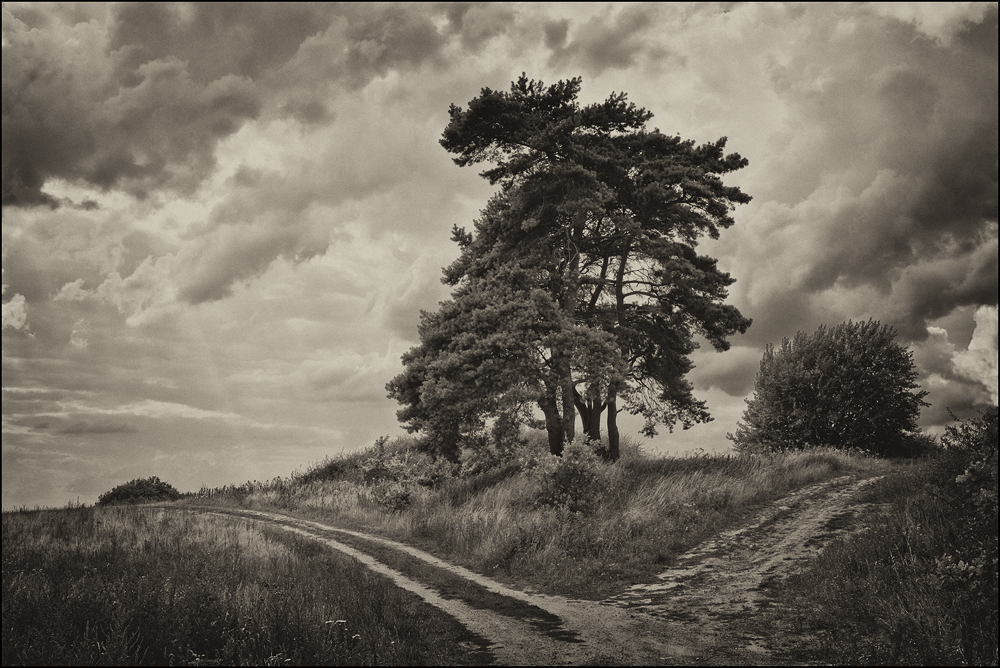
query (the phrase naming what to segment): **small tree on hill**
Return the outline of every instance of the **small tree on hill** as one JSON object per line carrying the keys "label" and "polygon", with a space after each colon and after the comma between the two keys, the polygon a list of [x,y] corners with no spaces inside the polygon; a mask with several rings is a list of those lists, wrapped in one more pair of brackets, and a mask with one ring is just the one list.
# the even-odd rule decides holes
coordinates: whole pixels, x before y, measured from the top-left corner
{"label": "small tree on hill", "polygon": [[822,326],[813,334],[798,332],[793,339],[783,339],[780,348],[767,346],[755,382],[755,391],[734,434],[727,435],[740,452],[758,452],[802,449],[815,446],[862,449],[885,455],[903,454],[913,432],[927,392],[918,390],[912,352],[894,342],[895,330],[870,319],[861,323],[846,322],[829,329]]}

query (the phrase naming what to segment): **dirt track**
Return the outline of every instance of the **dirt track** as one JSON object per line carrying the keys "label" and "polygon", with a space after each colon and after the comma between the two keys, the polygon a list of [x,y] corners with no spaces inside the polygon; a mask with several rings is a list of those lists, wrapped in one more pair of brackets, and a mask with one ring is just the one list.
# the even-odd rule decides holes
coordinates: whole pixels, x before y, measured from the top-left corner
{"label": "dirt track", "polygon": [[[748,621],[756,611],[768,605],[767,585],[790,575],[805,561],[816,555],[831,538],[849,528],[856,508],[847,504],[852,494],[875,479],[859,480],[846,476],[807,487],[766,507],[747,525],[724,533],[681,556],[675,567],[659,575],[656,583],[638,585],[598,603],[517,591],[420,550],[379,537],[270,512],[234,509],[216,512],[250,518],[318,540],[353,557],[461,621],[496,664],[505,665],[662,665],[730,663],[771,664],[786,639],[775,633],[765,634]],[[432,586],[407,576],[345,542],[376,546],[382,553],[397,551],[401,559],[418,560],[422,569],[439,569]],[[449,581],[462,583],[458,588],[440,584]]]}

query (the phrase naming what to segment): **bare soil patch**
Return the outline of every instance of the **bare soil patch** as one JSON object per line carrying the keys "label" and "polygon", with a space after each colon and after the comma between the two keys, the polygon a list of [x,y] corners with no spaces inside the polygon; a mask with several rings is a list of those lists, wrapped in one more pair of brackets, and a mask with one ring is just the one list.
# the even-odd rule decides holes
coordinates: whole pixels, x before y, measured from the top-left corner
{"label": "bare soil patch", "polygon": [[851,496],[873,480],[845,476],[806,487],[764,508],[749,524],[723,533],[684,554],[653,583],[638,584],[604,601],[594,602],[519,591],[410,546],[384,538],[272,512],[238,509],[201,508],[205,511],[249,518],[312,538],[349,555],[457,619],[470,631],[470,642],[483,653],[482,660],[504,665],[592,665],[777,664],[793,661],[784,650],[790,643],[789,630],[763,629],[755,614],[774,604],[767,593],[770,586],[793,573],[818,554],[831,539],[855,527],[855,516],[862,507],[850,504]]}

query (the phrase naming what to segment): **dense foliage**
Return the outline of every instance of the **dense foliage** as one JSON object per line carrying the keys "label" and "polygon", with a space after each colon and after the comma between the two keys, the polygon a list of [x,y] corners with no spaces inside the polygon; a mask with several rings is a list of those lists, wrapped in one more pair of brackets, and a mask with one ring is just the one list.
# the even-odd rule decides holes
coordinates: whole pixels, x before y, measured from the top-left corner
{"label": "dense foliage", "polygon": [[925,391],[918,391],[912,353],[894,341],[896,331],[873,320],[858,323],[846,322],[831,328],[821,327],[811,335],[799,331],[793,339],[783,339],[780,347],[767,346],[756,378],[754,396],[750,399],[735,435],[729,435],[738,450],[745,452],[774,451],[822,446],[846,449],[856,448],[884,455],[904,454],[913,442]]}
{"label": "dense foliage", "polygon": [[176,500],[181,497],[181,493],[168,483],[161,481],[158,477],[155,476],[143,479],[135,479],[127,483],[118,486],[100,496],[96,505],[104,506],[118,504]]}
{"label": "dense foliage", "polygon": [[601,438],[601,416],[607,412],[608,456],[616,459],[620,448],[616,416],[621,409],[645,417],[645,434],[654,436],[657,426],[689,425],[711,419],[703,402],[695,399],[685,375],[693,367],[688,356],[697,346],[693,335],[700,334],[720,351],[728,348],[727,336],[746,330],[750,323],[736,308],[722,303],[734,279],[717,268],[715,259],[696,254],[698,240],[733,225],[732,208],[751,199],[737,188],[723,185],[721,177],[748,164],[737,154],[724,155],[725,138],[701,146],[645,128],[652,114],[627,102],[624,93],[613,94],[603,102],[582,106],[577,101],[581,80],[577,78],[547,86],[522,76],[507,93],[486,89],[464,109],[454,106],[441,143],[460,166],[491,163],[482,176],[502,187],[483,210],[473,233],[457,227],[452,235],[462,254],[445,272],[445,281],[456,289],[436,313],[422,313],[419,345],[403,356],[405,371],[386,385],[390,395],[404,405],[398,416],[410,431],[423,431],[439,453],[457,459],[461,440],[482,431],[492,419],[505,426],[526,421],[535,405],[542,411],[552,454],[574,439],[578,412],[586,435],[595,441]]}
{"label": "dense foliage", "polygon": [[979,417],[948,427],[943,442],[947,450],[946,461],[939,484],[941,495],[954,519],[955,538],[949,551],[936,560],[936,572],[941,584],[952,596],[961,615],[961,626],[969,631],[962,636],[963,652],[971,663],[997,663],[998,601],[998,470],[998,408],[993,406],[981,410]]}

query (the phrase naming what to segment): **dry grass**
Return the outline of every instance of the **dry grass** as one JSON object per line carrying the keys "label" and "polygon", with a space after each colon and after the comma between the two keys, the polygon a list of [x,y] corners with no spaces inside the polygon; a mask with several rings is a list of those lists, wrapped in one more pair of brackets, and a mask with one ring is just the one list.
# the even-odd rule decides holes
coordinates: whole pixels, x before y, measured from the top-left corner
{"label": "dry grass", "polygon": [[[804,640],[799,648],[801,659],[831,662],[837,665],[997,665],[997,606],[996,561],[983,570],[955,555],[963,552],[963,541],[959,534],[964,518],[936,489],[932,481],[939,473],[933,461],[901,468],[876,485],[861,500],[878,504],[864,520],[865,529],[830,545],[808,571],[792,579],[774,592],[778,602],[775,625],[791,622]],[[992,528],[995,547],[996,524]]]}
{"label": "dry grass", "polygon": [[467,664],[475,661],[457,642],[469,635],[451,619],[347,558],[301,538],[262,528],[248,521],[149,508],[115,507],[8,513],[3,514],[3,665],[73,664],[86,665],[286,665]]}
{"label": "dry grass", "polygon": [[581,461],[572,485],[555,503],[551,491],[567,473],[560,462],[548,463],[543,440],[526,444],[518,460],[474,475],[451,477],[432,487],[411,482],[427,462],[410,449],[383,449],[384,469],[400,471],[397,477],[366,484],[362,475],[350,472],[366,465],[356,458],[349,465],[323,464],[337,471],[337,479],[325,480],[307,476],[305,481],[281,481],[237,494],[217,494],[197,500],[284,511],[337,525],[371,531],[421,547],[450,560],[499,579],[548,592],[591,598],[601,598],[629,584],[650,579],[681,553],[726,527],[732,527],[764,504],[802,486],[845,474],[871,475],[888,469],[885,460],[830,450],[760,456],[693,456],[681,458],[649,458],[629,444],[621,461],[611,465],[592,458]]}
{"label": "dry grass", "polygon": [[845,663],[996,663],[996,563],[992,563],[993,599],[984,603],[968,563],[945,559],[958,544],[954,510],[929,481],[941,479],[942,459],[902,463],[831,450],[748,456],[647,457],[629,443],[620,462],[608,464],[577,448],[559,461],[547,456],[543,439],[530,440],[510,457],[488,461],[464,460],[460,469],[433,461],[402,440],[324,463],[302,476],[204,491],[171,511],[129,507],[5,513],[3,517],[3,664],[62,663],[298,664],[469,663],[480,659],[460,647],[463,629],[350,560],[311,542],[241,521],[181,512],[185,504],[235,506],[275,510],[393,537],[514,585],[578,597],[600,598],[661,572],[680,554],[722,530],[738,525],[765,504],[807,485],[843,475],[888,475],[861,500],[884,504],[869,520],[870,528],[828,549],[814,569],[773,592],[783,603],[761,623],[794,628],[806,641],[800,658]]}

